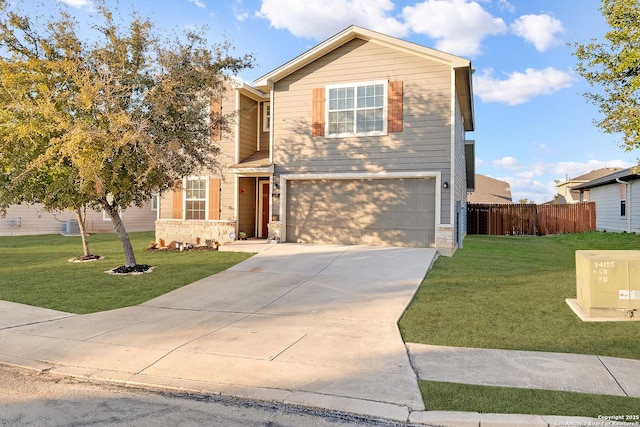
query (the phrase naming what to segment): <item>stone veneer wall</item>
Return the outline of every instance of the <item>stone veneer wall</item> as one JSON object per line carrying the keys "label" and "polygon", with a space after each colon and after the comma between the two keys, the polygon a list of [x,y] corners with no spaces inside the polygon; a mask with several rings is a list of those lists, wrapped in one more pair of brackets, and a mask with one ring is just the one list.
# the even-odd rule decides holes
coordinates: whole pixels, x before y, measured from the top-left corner
{"label": "stone veneer wall", "polygon": [[230,236],[236,235],[236,221],[232,220],[187,220],[165,219],[160,219],[156,221],[156,230],[155,239],[157,243],[163,238],[166,244],[172,241],[176,241],[195,244],[198,237],[203,245],[206,240],[216,241],[222,245],[233,242],[235,239]]}
{"label": "stone veneer wall", "polygon": [[436,228],[435,243],[438,253],[444,256],[452,256],[456,250],[456,246],[454,236],[455,231],[453,225],[438,225]]}

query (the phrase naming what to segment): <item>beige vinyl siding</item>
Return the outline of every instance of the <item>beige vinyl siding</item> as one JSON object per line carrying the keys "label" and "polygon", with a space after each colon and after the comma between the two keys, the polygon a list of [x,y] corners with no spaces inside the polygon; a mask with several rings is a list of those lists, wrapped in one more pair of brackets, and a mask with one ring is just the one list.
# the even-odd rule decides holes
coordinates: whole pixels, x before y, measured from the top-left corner
{"label": "beige vinyl siding", "polygon": [[[77,221],[76,213],[68,211],[62,211],[54,214],[46,211],[41,205],[22,205],[9,206],[6,217],[0,219],[0,236],[25,235],[60,234],[66,229],[65,224],[67,220]],[[150,204],[146,204],[139,208],[132,207],[123,212],[122,218],[128,232],[145,231],[154,231],[156,212],[151,210]],[[101,211],[95,211],[88,209],[86,213],[87,217],[86,222],[88,233],[114,232],[111,220],[103,220],[103,215]],[[18,218],[20,226],[12,225]]]}
{"label": "beige vinyl siding", "polygon": [[242,161],[257,151],[258,125],[258,116],[259,110],[255,101],[243,95],[240,95],[240,110],[241,112],[239,116],[239,138],[240,144],[239,161]]}
{"label": "beige vinyl siding", "polygon": [[[274,116],[274,159],[277,166],[276,173],[331,172],[434,170],[442,170],[445,176],[451,169],[451,137],[450,118],[451,70],[449,66],[426,60],[370,42],[357,39],[350,42],[276,83],[274,95],[278,113]],[[390,134],[386,136],[338,138],[311,137],[311,106],[313,89],[330,84],[371,81],[375,80],[402,81],[404,87],[403,132]]]}

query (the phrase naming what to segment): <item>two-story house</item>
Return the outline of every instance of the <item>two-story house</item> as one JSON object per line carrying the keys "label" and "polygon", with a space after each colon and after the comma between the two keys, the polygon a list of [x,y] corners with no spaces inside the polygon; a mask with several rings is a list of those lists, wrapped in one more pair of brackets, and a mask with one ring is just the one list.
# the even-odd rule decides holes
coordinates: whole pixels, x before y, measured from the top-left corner
{"label": "two-story house", "polygon": [[221,101],[212,102],[212,110],[240,111],[232,133],[216,136],[221,149],[221,163],[225,166],[221,173],[204,172],[199,176],[188,177],[163,196],[156,228],[156,239],[184,241],[216,240],[223,244],[241,236],[265,238],[270,230],[279,230],[281,241],[329,244],[351,244],[435,247],[443,255],[453,255],[466,233],[467,177],[474,177],[474,143],[466,139],[466,132],[474,130],[472,68],[469,60],[358,27],[353,25],[258,79],[252,84],[236,84]]}

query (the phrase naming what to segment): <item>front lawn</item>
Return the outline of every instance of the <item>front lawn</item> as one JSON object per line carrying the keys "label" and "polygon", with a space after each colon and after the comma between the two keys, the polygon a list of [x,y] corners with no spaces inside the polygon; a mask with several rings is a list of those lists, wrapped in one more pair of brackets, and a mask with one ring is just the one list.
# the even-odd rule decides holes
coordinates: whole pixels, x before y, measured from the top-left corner
{"label": "front lawn", "polygon": [[115,233],[96,234],[89,237],[91,253],[104,256],[104,260],[81,263],[72,263],[67,260],[82,254],[81,237],[65,237],[61,235],[19,236],[0,236],[0,299],[74,313],[83,314],[136,305],[175,289],[226,269],[250,257],[253,254],[215,251],[145,251],[149,242],[154,240],[154,232],[129,233],[138,263],[154,266],[153,272],[140,275],[111,275],[104,272],[124,264],[124,257],[120,241]]}
{"label": "front lawn", "polygon": [[632,234],[589,232],[591,233],[557,235],[537,237],[491,236],[472,235],[464,239],[464,247],[451,258],[440,257],[427,275],[399,324],[404,341],[436,345],[592,354],[636,359],[640,359],[640,322],[618,322],[590,323],[582,322],[571,310],[564,300],[576,297],[575,251],[581,249],[640,249],[640,236]]}

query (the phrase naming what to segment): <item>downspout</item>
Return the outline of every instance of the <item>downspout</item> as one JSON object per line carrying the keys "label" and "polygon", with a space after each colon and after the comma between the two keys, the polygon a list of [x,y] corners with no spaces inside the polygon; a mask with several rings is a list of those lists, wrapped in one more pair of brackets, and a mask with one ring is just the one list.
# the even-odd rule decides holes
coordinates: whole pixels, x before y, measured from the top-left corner
{"label": "downspout", "polygon": [[626,187],[625,196],[626,194],[625,207],[625,214],[627,218],[627,232],[631,234],[631,227],[632,223],[631,219],[632,207],[631,209],[632,204],[631,197],[631,182],[626,181],[622,181],[620,178],[616,178],[616,182],[620,184],[624,184]]}
{"label": "downspout", "polygon": [[[239,230],[239,174],[234,174],[234,207],[235,229],[235,235],[238,236]],[[235,146],[234,161],[235,164],[239,163],[240,149],[240,122],[239,118],[235,120],[234,131],[234,142]],[[236,112],[240,111],[241,103],[240,92],[236,87],[235,92],[235,110]]]}
{"label": "downspout", "polygon": [[[269,101],[270,105],[269,126],[269,163],[273,164],[274,145],[273,143],[274,125],[273,127],[274,119],[274,84],[273,81],[270,85]],[[269,189],[269,209],[268,216],[269,214],[268,223],[272,222],[274,215],[274,198],[273,196],[276,182],[275,181],[275,166],[274,169],[274,173],[272,173],[269,180],[270,184]],[[282,202],[278,198],[278,202],[280,206]],[[269,237],[269,230],[267,230],[267,237]],[[281,220],[280,215],[277,219]]]}

